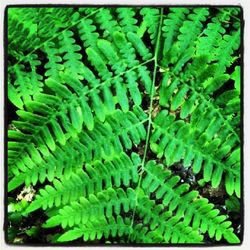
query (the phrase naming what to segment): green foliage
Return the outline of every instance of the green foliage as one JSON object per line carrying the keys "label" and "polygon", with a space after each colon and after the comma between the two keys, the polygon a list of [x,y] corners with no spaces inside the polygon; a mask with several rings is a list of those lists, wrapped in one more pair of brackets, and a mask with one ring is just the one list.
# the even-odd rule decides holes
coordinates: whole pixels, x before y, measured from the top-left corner
{"label": "green foliage", "polygon": [[240,203],[239,199],[236,198],[238,197],[232,196],[226,200],[225,203],[226,207],[229,211],[239,213],[240,211]]}
{"label": "green foliage", "polygon": [[[219,120],[214,118],[210,121],[206,117],[203,121],[200,116],[198,123],[186,123],[182,120],[176,120],[175,115],[169,115],[165,109],[157,115],[153,124],[154,130],[150,141],[152,151],[156,153],[159,158],[164,157],[167,166],[170,166],[182,160],[184,168],[192,165],[194,174],[203,171],[203,177],[206,182],[211,182],[214,188],[218,187],[221,182],[223,174],[225,177],[225,188],[230,196],[234,191],[239,198],[240,196],[240,148],[232,149],[232,141],[231,137],[227,137],[223,141],[218,137],[214,138],[214,134],[219,130]],[[205,123],[207,123],[205,130],[203,128]],[[232,153],[228,156],[228,152]],[[220,160],[225,159],[223,162]]]}
{"label": "green foliage", "polygon": [[[204,195],[202,189],[211,184],[214,189],[221,187],[225,192],[222,203],[230,212],[239,213],[239,199],[241,195],[241,143],[240,113],[241,93],[240,36],[241,28],[238,8],[173,8],[153,8],[149,7],[135,8],[82,8],[72,7],[25,8],[9,7],[8,15],[8,100],[15,107],[16,117],[11,117],[8,132],[8,195],[13,198],[22,187],[32,185],[36,191],[35,199],[15,204],[9,201],[12,210],[8,216],[9,226],[9,242],[17,242],[18,229],[14,226],[25,218],[30,226],[23,231],[27,237],[36,238],[41,230],[46,236],[45,242],[52,243],[70,242],[85,243],[156,243],[173,244],[182,243],[205,244],[207,237],[213,242],[241,243],[229,215],[220,211],[217,204]],[[198,182],[193,185],[175,170],[179,164],[184,171],[191,171]],[[42,219],[31,222],[38,212]]]}

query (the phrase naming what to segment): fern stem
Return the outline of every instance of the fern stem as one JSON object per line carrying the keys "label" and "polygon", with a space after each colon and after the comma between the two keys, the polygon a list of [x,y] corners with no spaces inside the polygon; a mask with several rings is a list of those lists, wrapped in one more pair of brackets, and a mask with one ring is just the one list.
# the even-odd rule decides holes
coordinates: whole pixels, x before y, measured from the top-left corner
{"label": "fern stem", "polygon": [[[163,19],[163,8],[161,8],[160,22],[159,25],[158,30],[157,41],[154,54],[154,65],[153,80],[151,88],[150,99],[149,114],[148,121],[147,134],[145,147],[139,175],[139,179],[137,187],[137,189],[141,186],[142,178],[142,176],[145,170],[144,168],[147,154],[148,150],[149,141],[151,128],[152,120],[152,115],[153,99],[155,84],[156,77],[158,65],[157,59],[158,61],[158,53],[160,46],[160,40],[162,27]],[[131,225],[131,229],[129,233],[128,240],[130,240],[130,238],[132,230],[134,223],[136,209],[138,205],[138,192],[136,192],[135,202],[135,206],[133,210]]]}

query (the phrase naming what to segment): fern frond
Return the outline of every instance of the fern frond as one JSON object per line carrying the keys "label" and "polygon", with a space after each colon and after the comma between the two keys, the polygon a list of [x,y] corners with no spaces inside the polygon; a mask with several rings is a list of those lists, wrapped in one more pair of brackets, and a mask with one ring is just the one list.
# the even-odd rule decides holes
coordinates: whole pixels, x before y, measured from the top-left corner
{"label": "fern frond", "polygon": [[96,49],[96,43],[99,36],[98,33],[94,32],[96,31],[96,28],[91,19],[86,18],[81,20],[77,27],[78,28],[80,37],[84,44],[84,45],[86,48],[90,46],[95,49]]}
{"label": "fern frond", "polygon": [[110,38],[113,34],[113,33],[117,31],[121,31],[121,29],[117,21],[117,20],[114,19],[112,15],[112,10],[105,8],[107,9],[102,8],[96,15],[96,23],[97,21],[100,25],[100,27],[103,31],[103,37],[106,38],[106,37]]}
{"label": "fern frond", "polygon": [[116,11],[118,13],[118,17],[120,22],[121,27],[124,32],[125,33],[129,32],[133,32],[136,33],[138,29],[138,26],[136,25],[137,21],[134,17],[136,12],[135,8],[117,8]]}
{"label": "fern frond", "polygon": [[[114,31],[113,36],[114,43],[119,50],[119,54],[120,53],[126,67],[131,68],[139,64],[139,62],[136,58],[136,56],[134,48],[133,48],[131,43],[128,42],[125,34],[121,32],[115,32]],[[120,69],[117,69],[119,73],[121,72]]]}
{"label": "fern frond", "polygon": [[[164,169],[162,165],[158,165],[153,161],[149,161],[145,167],[146,176],[142,182],[142,187],[145,191],[145,193],[151,193],[155,192],[156,198],[157,200],[161,199],[163,204],[167,207],[169,212],[175,212],[175,215],[177,222],[181,217],[185,226],[192,225],[192,228],[196,229],[200,228],[202,233],[208,232],[211,238],[215,237],[219,241],[222,236],[229,242],[236,243],[240,240],[233,233],[233,228],[231,228],[231,222],[226,220],[228,218],[224,215],[219,215],[220,211],[217,209],[213,209],[214,205],[208,202],[208,199],[200,198],[197,191],[193,191],[189,192],[189,184],[178,184],[180,177],[171,175],[171,171]],[[232,238],[227,237],[231,234]]]}
{"label": "fern frond", "polygon": [[[8,34],[9,46],[8,50],[11,51],[13,50],[18,51],[17,49],[19,46],[20,50],[20,51],[24,51],[26,49],[34,49],[40,42],[40,38],[36,35],[37,29],[37,24],[34,19],[35,18],[38,11],[38,9],[33,9],[32,13],[26,9],[12,8],[7,10],[10,18],[8,20]],[[20,32],[26,36],[26,39],[22,39],[22,36],[19,36]],[[23,55],[16,52],[16,54],[20,59]]]}
{"label": "fern frond", "polygon": [[216,50],[223,42],[223,35],[225,34],[226,30],[230,24],[233,13],[237,12],[237,8],[222,8],[224,9],[219,9],[219,10],[215,17],[212,18],[212,22],[208,23],[206,28],[203,32],[202,36],[198,39],[197,44],[196,54],[199,55],[209,54],[209,59],[211,60],[215,60],[216,58]]}
{"label": "fern frond", "polygon": [[79,227],[76,227],[70,230],[69,230],[59,237],[57,241],[62,242],[71,241],[81,237],[83,237],[84,241],[87,241],[96,239],[100,239],[104,236],[106,238],[110,237],[110,236],[114,237],[118,236],[120,237],[124,235],[128,235],[131,229],[130,226],[131,222],[129,218],[122,218],[121,216],[117,216],[117,218],[113,217],[105,218],[100,218],[90,221],[83,225],[79,225]]}
{"label": "fern frond", "polygon": [[47,38],[53,37],[56,32],[61,28],[66,28],[72,24],[72,20],[74,20],[74,12],[72,9],[66,8],[60,8],[62,9],[54,8],[42,8],[38,10],[38,15],[36,16],[38,24],[38,33],[40,37]]}
{"label": "fern frond", "polygon": [[[43,131],[44,137],[40,138],[43,141],[45,137],[46,139],[47,148],[43,142],[42,147],[35,148],[34,144],[32,142],[19,160],[9,164],[11,172],[15,173],[16,176],[11,180],[10,180],[8,188],[11,190],[24,183],[27,185],[31,184],[35,185],[39,179],[42,184],[47,177],[51,182],[57,175],[60,179],[64,174],[66,178],[74,171],[82,166],[83,162],[88,162],[94,159],[109,159],[109,156],[113,153],[120,153],[123,149],[123,147],[129,149],[132,147],[132,143],[139,143],[146,138],[146,133],[143,124],[146,120],[144,115],[141,110],[135,108],[135,113],[141,114],[138,118],[135,114],[130,112],[125,115],[118,110],[104,124],[100,123],[95,123],[95,129],[91,131],[86,131],[78,134],[78,138],[72,138],[67,141],[67,144],[60,146],[55,144],[48,129]],[[10,138],[17,142],[9,143],[9,157],[17,155],[13,151],[19,151],[23,147],[23,143],[18,141],[28,136],[22,136],[23,133],[11,131],[9,133]],[[43,160],[41,157],[45,146],[46,151],[53,150],[53,154],[43,155]],[[67,155],[71,160],[65,162],[63,155]],[[109,138],[109,144],[107,144],[106,138]],[[68,145],[71,145],[69,149]],[[39,137],[36,138],[38,141]]]}
{"label": "fern frond", "polygon": [[215,101],[215,103],[221,108],[221,112],[225,118],[226,116],[228,121],[230,121],[231,126],[233,127],[235,132],[239,135],[240,135],[240,128],[238,125],[240,122],[241,117],[240,116],[240,88],[241,90],[240,81],[241,77],[240,73],[241,73],[240,67],[236,66],[234,72],[231,74],[230,78],[234,81],[234,89],[226,91],[218,96]]}
{"label": "fern frond", "polygon": [[49,42],[45,44],[43,50],[47,55],[48,61],[44,66],[46,70],[45,75],[45,76],[50,77],[57,80],[61,71],[65,68],[64,67],[61,63],[62,62],[62,58],[59,55],[59,50],[56,48],[55,43],[51,42]]}
{"label": "fern frond", "polygon": [[[9,96],[10,100],[14,100],[11,102],[15,105],[19,105],[17,107],[21,109],[23,108],[23,104],[31,100],[34,95],[41,92],[43,88],[43,81],[42,83],[43,78],[41,75],[36,72],[37,68],[37,66],[41,64],[40,60],[38,59],[37,55],[33,54],[29,56],[27,56],[25,63],[27,62],[30,66],[30,70],[29,71],[25,70],[25,66],[23,64],[17,65],[14,66],[9,68],[9,74],[13,77],[12,81],[9,77],[9,81],[8,88],[11,96]],[[16,103],[15,99],[16,97],[15,96],[19,97],[17,98],[23,103]]]}
{"label": "fern frond", "polygon": [[222,35],[225,33],[225,29],[221,26],[221,24],[216,21],[218,20],[215,20],[215,23],[209,23],[203,33],[204,36],[203,36],[198,40],[196,53],[199,57],[199,55],[210,54],[211,61],[213,57],[210,53],[213,55],[214,51],[214,47],[219,46],[220,43],[222,39]]}
{"label": "fern frond", "polygon": [[[162,8],[158,7],[112,8],[57,7],[21,8],[9,6],[8,11],[8,98],[10,102],[10,120],[8,126],[8,189],[11,198],[18,193],[22,187],[32,185],[37,193],[22,214],[27,222],[40,212],[41,216],[42,232],[51,232],[55,229],[56,235],[50,233],[46,240],[55,243],[74,241],[92,243],[122,244],[126,243],[203,244],[210,238],[215,241],[239,244],[239,211],[229,211],[227,202],[203,198],[211,190],[222,189],[224,198],[229,202],[233,196],[240,198],[241,194],[241,120],[241,84],[240,37],[241,33],[240,8],[222,7],[202,7]],[[185,173],[173,172],[181,165],[181,170],[192,173],[194,185],[190,186]],[[10,211],[10,226],[15,229]],[[18,229],[26,233],[22,222]],[[219,208],[227,209],[224,216]]]}
{"label": "fern frond", "polygon": [[[120,154],[114,155],[111,159],[103,161],[99,160],[95,160],[85,165],[84,170],[78,169],[76,173],[72,173],[68,179],[63,176],[60,181],[54,178],[53,186],[46,185],[45,188],[40,190],[40,194],[36,196],[36,200],[30,205],[26,211],[27,214],[41,207],[45,210],[54,206],[57,207],[64,205],[77,200],[82,196],[86,197],[90,195],[112,187],[118,187],[122,184],[127,187],[129,186],[131,181],[135,184],[138,180],[138,174],[137,170],[138,166],[138,161],[133,163],[129,157],[123,152]],[[132,159],[138,157],[137,155],[132,155]]]}
{"label": "fern frond", "polygon": [[63,59],[65,61],[63,65],[65,69],[71,73],[72,78],[80,79],[81,80],[83,79],[82,74],[83,69],[83,65],[81,61],[82,55],[78,52],[82,49],[81,48],[80,46],[75,44],[75,39],[72,37],[74,33],[72,31],[68,30],[64,32],[58,37],[60,46],[59,53],[64,54]]}
{"label": "fern frond", "polygon": [[[240,169],[238,168],[240,160],[240,154],[239,149],[236,149],[234,154],[228,157],[228,153],[232,148],[230,138],[225,142],[218,138],[212,139],[210,132],[212,135],[218,131],[217,119],[212,120],[208,126],[203,129],[197,124],[194,130],[191,125],[180,120],[175,121],[175,116],[171,115],[168,115],[166,110],[159,112],[153,124],[155,130],[151,137],[150,144],[151,142],[151,149],[160,157],[164,156],[167,165],[170,166],[173,164],[182,160],[185,167],[189,167],[193,161],[193,166],[192,166],[194,173],[199,173],[202,169],[204,178],[207,182],[212,181],[213,187],[217,187],[220,184],[223,173],[225,173],[226,177],[225,185],[228,193],[231,194],[235,191],[239,195],[240,191],[238,187],[240,180]],[[208,119],[205,120],[209,123]],[[235,183],[235,189],[233,186]]]}
{"label": "fern frond", "polygon": [[[64,241],[73,240],[77,235],[77,238],[83,236],[85,241],[89,240],[90,235],[100,238],[104,235],[104,237],[108,237],[110,232],[114,238],[117,234],[122,237],[123,233],[129,234],[130,239],[138,243],[143,242],[150,243],[161,242],[163,238],[165,242],[180,243],[184,243],[192,236],[193,242],[196,243],[202,241],[202,236],[197,232],[188,227],[182,222],[178,222],[178,218],[171,218],[171,213],[162,213],[163,207],[154,205],[154,202],[149,200],[141,192],[141,197],[139,200],[138,214],[143,220],[143,224],[136,224],[132,230],[131,225],[126,217],[124,221],[118,214],[117,217],[117,223],[121,226],[120,230],[126,230],[124,231],[117,231],[117,226],[113,224],[114,218],[111,216],[100,217],[98,221],[95,218],[83,221],[81,220],[76,222],[79,226],[70,230],[60,237],[58,241]],[[104,199],[106,192],[111,193],[111,189],[97,194],[96,198],[92,197],[90,202],[91,202],[92,209],[97,209],[96,205],[100,205],[98,198],[99,196]],[[71,215],[69,214],[71,209],[69,207],[65,207],[63,212],[62,210],[63,218],[68,218],[69,219]],[[58,217],[54,216],[48,222],[45,226],[55,226],[55,220],[59,222]],[[115,197],[112,197],[112,201],[108,206],[106,211],[108,211],[112,205],[111,203],[115,203]],[[124,208],[125,212],[128,212],[129,207],[128,203]],[[110,231],[110,227],[108,223],[112,225],[113,230]],[[160,223],[157,219],[158,215],[161,218]],[[84,209],[84,217],[88,211]],[[76,206],[76,204],[71,203],[71,207]],[[120,202],[124,202],[124,199],[121,200],[119,196]],[[154,224],[150,223],[152,219],[155,223]],[[124,197],[124,191],[122,191],[122,197]],[[171,230],[175,224],[175,230]],[[72,224],[68,227],[75,227]],[[129,190],[132,196],[132,190]],[[148,223],[150,226],[146,226]],[[76,235],[74,233],[76,229]]]}
{"label": "fern frond", "polygon": [[[186,224],[182,222],[180,216],[172,214],[172,211],[167,211],[164,203],[156,205],[154,200],[150,200],[147,196],[141,196],[138,201],[139,205],[138,204],[137,212],[140,218],[142,218],[144,224],[148,226],[151,232],[157,233],[157,235],[161,237],[165,243],[181,243],[190,242],[190,236],[192,239],[192,243],[198,243],[203,240],[203,236],[199,233],[197,229],[192,228]],[[142,187],[147,195],[147,188],[144,184],[149,180],[147,178],[147,181],[142,183]],[[151,165],[152,162],[148,162],[145,166]],[[169,192],[174,192],[173,190]]]}
{"label": "fern frond", "polygon": [[[147,29],[147,33],[149,34],[153,45],[155,45],[157,40],[158,29],[160,14],[160,10],[157,8],[142,8],[140,11],[143,17],[143,21],[140,28],[141,29],[142,29],[144,34],[144,29]],[[142,34],[138,36],[142,36],[144,35]],[[138,29],[137,34],[139,31]],[[140,32],[141,34],[141,31]]]}
{"label": "fern frond", "polygon": [[188,20],[184,21],[183,25],[180,29],[181,34],[178,37],[177,47],[178,47],[181,53],[188,47],[190,43],[192,43],[196,37],[200,32],[202,27],[202,23],[201,22],[206,20],[206,16],[210,13],[209,12],[207,8],[195,8],[191,11],[194,11],[188,15]]}
{"label": "fern frond", "polygon": [[[231,123],[234,114],[239,112],[239,106],[236,105],[232,106],[232,110],[223,111],[216,101],[213,103],[211,100],[211,96],[219,89],[223,86],[226,85],[230,77],[228,74],[222,74],[215,77],[212,77],[218,69],[218,65],[208,65],[207,62],[208,56],[202,56],[194,59],[192,64],[188,64],[180,77],[173,76],[166,72],[160,90],[160,105],[167,107],[171,103],[170,109],[174,111],[179,108],[181,109],[180,116],[183,119],[187,118],[190,114],[192,116],[195,111],[202,113],[206,107],[217,120],[219,126],[223,126],[227,131],[227,133],[233,133],[237,141],[239,141],[239,137]],[[186,82],[183,86],[182,82]],[[207,122],[209,121],[204,121],[206,118],[202,121]]]}
{"label": "fern frond", "polygon": [[206,16],[208,16],[209,12],[207,8],[194,8],[190,14],[188,14],[187,18],[183,23],[179,30],[180,32],[177,37],[177,40],[172,50],[171,55],[173,55],[171,62],[172,63],[176,63],[182,65],[189,60],[192,56],[194,52],[194,51],[193,47],[189,44],[193,44],[200,34],[202,30],[203,23],[202,22],[206,20]]}
{"label": "fern frond", "polygon": [[233,54],[238,48],[239,50],[240,42],[240,28],[236,29],[238,30],[232,32],[232,34],[223,36],[223,40],[220,42],[220,46],[217,49],[215,53],[215,57],[218,61],[218,68],[216,72],[216,74],[224,73],[227,66],[228,68],[237,58],[233,56]]}
{"label": "fern frond", "polygon": [[82,237],[85,242],[96,239],[100,239],[103,237],[107,238],[114,237],[120,237],[129,235],[131,232],[131,238],[132,242],[141,243],[157,243],[161,242],[162,238],[161,236],[154,232],[148,231],[147,227],[143,226],[141,223],[136,225],[132,232],[131,225],[131,219],[127,217],[123,218],[120,216],[116,217],[112,217],[95,220],[89,222],[85,225],[81,225],[70,230],[69,230],[58,238],[57,242],[62,242],[71,241],[80,237]]}
{"label": "fern frond", "polygon": [[126,190],[119,188],[116,190],[109,188],[108,189],[98,193],[95,195],[91,194],[88,198],[80,197],[79,202],[72,202],[70,205],[66,206],[59,210],[59,214],[50,218],[44,225],[44,227],[53,227],[57,225],[62,225],[63,228],[70,226],[71,227],[75,225],[81,224],[83,225],[95,218],[111,217],[114,214],[119,215],[122,208],[125,213],[135,206],[135,194],[133,189],[129,188]]}
{"label": "fern frond", "polygon": [[[164,43],[163,56],[166,57],[173,44],[177,37],[179,33],[179,30],[182,25],[184,20],[186,19],[186,15],[189,13],[189,9],[185,8],[170,8],[168,14],[164,20],[162,29],[163,31],[163,35],[165,38]],[[166,60],[165,57],[164,60]]]}
{"label": "fern frond", "polygon": [[[82,84],[79,80],[73,79],[66,74],[62,74],[60,83],[50,78],[45,81],[46,85],[53,91],[57,93],[56,96],[45,94],[38,94],[34,96],[34,101],[27,102],[26,106],[28,111],[21,110],[17,112],[20,118],[17,122],[13,122],[18,129],[32,135],[32,136],[26,138],[34,143],[38,134],[42,134],[44,129],[51,131],[55,135],[50,135],[54,138],[62,145],[64,145],[67,139],[65,138],[75,137],[76,133],[80,131],[83,123],[86,125],[89,130],[93,130],[93,116],[91,112],[91,108],[88,102],[86,95],[90,95],[92,100],[93,109],[96,113],[97,117],[103,122],[105,118],[105,114],[112,113],[113,111],[112,106],[115,105],[109,102],[113,100],[110,97],[111,93],[109,89],[108,90],[104,84],[94,85],[99,83],[85,66],[84,75],[93,85],[93,90],[86,87],[82,89]],[[100,90],[96,87],[100,87],[104,94],[104,102],[107,102],[107,108],[105,108],[98,94]],[[42,106],[46,107],[46,117],[42,117],[40,114]],[[69,118],[65,113],[61,113],[62,110],[68,110],[69,114]],[[126,96],[117,96],[120,97],[120,103],[123,103],[123,101]],[[76,93],[72,93],[69,87],[73,87]],[[67,133],[67,136],[65,137],[64,129]],[[34,123],[34,129],[30,129]],[[58,101],[61,99],[65,101],[62,102]],[[59,126],[59,121],[63,122]],[[18,156],[21,152],[18,152],[17,158]],[[70,126],[71,123],[74,126]]]}

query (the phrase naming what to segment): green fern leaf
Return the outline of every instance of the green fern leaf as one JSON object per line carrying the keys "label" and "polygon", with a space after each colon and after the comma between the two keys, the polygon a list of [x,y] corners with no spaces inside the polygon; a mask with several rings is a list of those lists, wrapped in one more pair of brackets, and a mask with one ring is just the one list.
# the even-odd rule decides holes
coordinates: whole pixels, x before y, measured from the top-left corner
{"label": "green fern leaf", "polygon": [[[8,122],[7,151],[8,205],[12,208],[17,206],[19,211],[8,211],[8,230],[26,233],[24,239],[27,244],[35,239],[25,225],[37,228],[35,216],[40,213],[39,222],[46,237],[39,237],[47,243],[58,243],[153,244],[163,244],[167,245],[186,244],[222,243],[239,244],[241,240],[240,209],[233,209],[233,204],[241,195],[242,146],[241,107],[241,9],[237,7],[129,7],[52,7],[29,7],[7,6],[8,59],[6,73],[8,98],[7,107]],[[18,229],[13,219],[17,213],[22,215]],[[19,199],[27,199],[25,207],[19,208]],[[26,189],[35,191],[26,195]]]}

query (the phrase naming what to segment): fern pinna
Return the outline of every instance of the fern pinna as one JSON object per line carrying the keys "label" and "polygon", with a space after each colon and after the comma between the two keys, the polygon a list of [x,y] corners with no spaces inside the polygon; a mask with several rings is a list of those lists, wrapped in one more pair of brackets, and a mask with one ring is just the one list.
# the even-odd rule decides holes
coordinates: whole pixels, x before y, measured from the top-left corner
{"label": "fern pinna", "polygon": [[[8,9],[8,108],[9,121],[8,138],[8,226],[7,241],[16,243],[19,234],[29,235],[21,241],[28,244],[30,240],[47,243],[104,243],[108,244],[145,243],[175,244],[180,243],[204,244],[209,243],[241,243],[240,229],[232,219],[232,213],[239,218],[240,208],[235,208],[241,197],[241,131],[240,122],[241,66],[240,62],[241,10],[237,7],[161,7],[117,7],[113,8],[57,7],[10,7]],[[35,194],[28,202],[23,198],[15,202],[15,198],[24,187],[33,187]],[[16,213],[29,225],[26,229],[17,229],[14,218]],[[206,194],[205,189],[210,192],[220,189],[222,194],[219,200]],[[45,236],[39,241],[35,236],[33,228]],[[15,209],[19,203],[25,204]]]}

